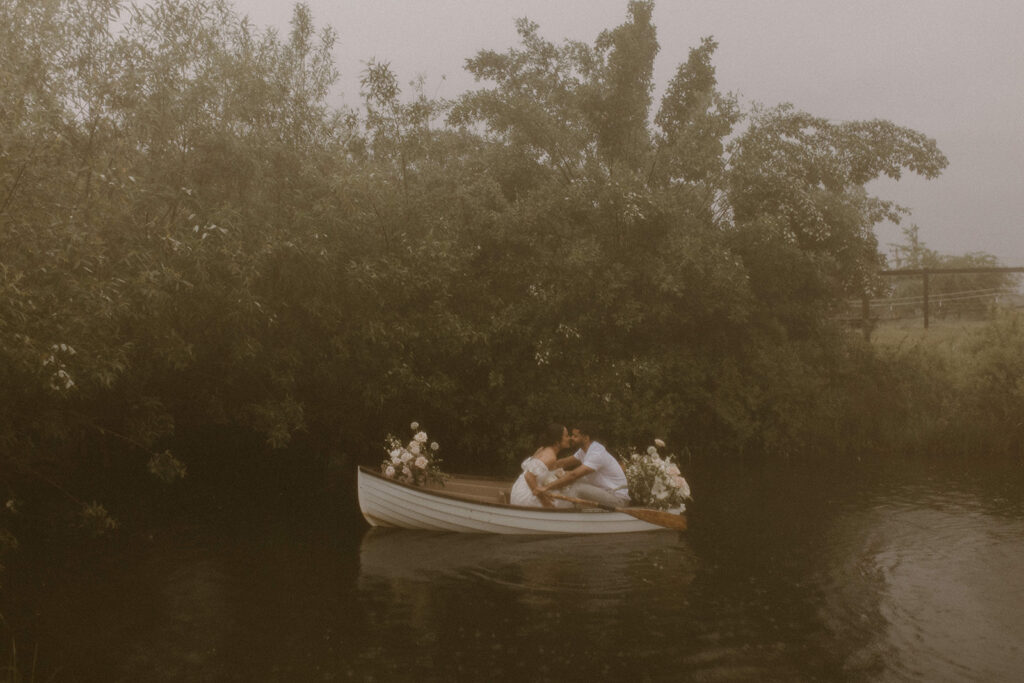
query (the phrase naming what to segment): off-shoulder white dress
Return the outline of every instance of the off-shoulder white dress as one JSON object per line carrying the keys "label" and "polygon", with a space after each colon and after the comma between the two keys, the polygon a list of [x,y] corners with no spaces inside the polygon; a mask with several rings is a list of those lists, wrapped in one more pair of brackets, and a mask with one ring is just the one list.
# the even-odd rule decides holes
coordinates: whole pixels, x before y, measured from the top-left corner
{"label": "off-shoulder white dress", "polygon": [[[523,473],[517,479],[513,485],[510,494],[510,503],[514,505],[542,507],[541,501],[533,494],[525,477],[526,472],[532,473],[536,478],[538,485],[545,485],[556,478],[563,472],[561,469],[553,471],[549,470],[545,463],[533,455],[522,462]],[[572,503],[555,499],[551,501],[555,507],[571,507]]]}

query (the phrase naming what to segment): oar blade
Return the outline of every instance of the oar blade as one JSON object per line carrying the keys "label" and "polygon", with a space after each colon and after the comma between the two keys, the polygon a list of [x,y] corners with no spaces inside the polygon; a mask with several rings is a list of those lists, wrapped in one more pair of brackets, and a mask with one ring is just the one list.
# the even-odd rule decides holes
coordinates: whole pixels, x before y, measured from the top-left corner
{"label": "oar blade", "polygon": [[642,508],[618,508],[618,511],[623,512],[643,521],[668,528],[683,531],[687,530],[687,521],[686,517],[681,515],[664,511]]}

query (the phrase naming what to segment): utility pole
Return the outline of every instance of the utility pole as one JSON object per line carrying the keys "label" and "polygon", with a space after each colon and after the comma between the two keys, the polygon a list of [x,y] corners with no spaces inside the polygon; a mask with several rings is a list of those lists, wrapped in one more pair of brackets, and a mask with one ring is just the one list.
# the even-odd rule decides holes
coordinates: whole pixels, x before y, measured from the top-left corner
{"label": "utility pole", "polygon": [[923,313],[924,329],[929,329],[929,273],[927,269],[923,269],[922,273],[923,283]]}

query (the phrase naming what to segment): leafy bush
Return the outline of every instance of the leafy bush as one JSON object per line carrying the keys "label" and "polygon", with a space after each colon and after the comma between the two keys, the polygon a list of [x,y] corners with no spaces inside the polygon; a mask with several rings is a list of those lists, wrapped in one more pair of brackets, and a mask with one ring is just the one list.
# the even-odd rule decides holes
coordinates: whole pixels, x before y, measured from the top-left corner
{"label": "leafy bush", "polygon": [[879,259],[871,225],[896,209],[864,191],[870,179],[907,170],[933,177],[946,163],[931,139],[887,122],[831,122],[785,107],[747,112],[716,87],[711,39],[693,49],[654,110],[653,60],[657,48],[651,2],[628,2],[626,21],[589,44],[547,42],[531,22],[519,22],[520,45],[503,53],[483,50],[466,63],[482,86],[447,103],[428,98],[420,82],[407,97],[387,64],[370,62],[363,77],[364,111],[334,109],[326,103],[335,79],[332,30],[317,31],[307,7],[297,5],[288,37],[253,30],[222,0],[160,1],[130,10],[117,0],[9,0],[0,5],[0,69],[10,77],[0,97],[0,463],[19,480],[49,481],[54,491],[81,488],[104,460],[119,457],[172,481],[202,469],[176,446],[200,434],[258,434],[267,449],[340,450],[365,465],[376,461],[380,434],[412,412],[434,425],[452,470],[502,471],[531,446],[527,436],[552,419],[592,418],[620,443],[658,432],[707,456],[808,451],[851,436],[868,444],[876,415],[858,402],[883,396],[901,374],[834,330],[825,315],[836,300],[870,287]]}

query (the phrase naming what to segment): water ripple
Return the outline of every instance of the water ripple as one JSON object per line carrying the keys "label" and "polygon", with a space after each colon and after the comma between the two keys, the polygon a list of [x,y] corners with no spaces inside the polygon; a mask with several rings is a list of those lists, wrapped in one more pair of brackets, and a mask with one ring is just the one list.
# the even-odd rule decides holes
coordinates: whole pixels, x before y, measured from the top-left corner
{"label": "water ripple", "polygon": [[372,529],[365,535],[360,547],[360,578],[365,581],[418,582],[467,581],[482,587],[493,585],[531,593],[562,592],[594,593],[614,597],[650,587],[660,591],[667,580],[676,585],[693,577],[693,561],[682,535],[670,531],[606,536],[511,537]]}

